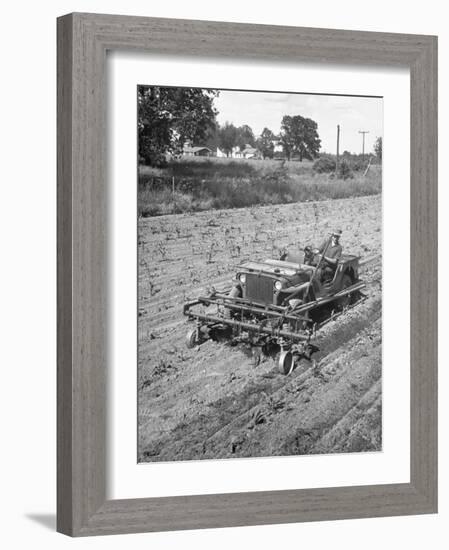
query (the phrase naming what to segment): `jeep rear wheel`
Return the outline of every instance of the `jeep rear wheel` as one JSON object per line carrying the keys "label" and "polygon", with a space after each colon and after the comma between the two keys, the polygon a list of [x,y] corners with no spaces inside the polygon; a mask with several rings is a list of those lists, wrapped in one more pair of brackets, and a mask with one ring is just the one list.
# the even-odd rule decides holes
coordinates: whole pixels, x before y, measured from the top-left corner
{"label": "jeep rear wheel", "polygon": [[[338,300],[338,306],[342,309],[343,309],[349,306],[351,302],[351,294],[347,294]],[[342,279],[342,283],[341,290],[343,290],[351,286],[352,285],[352,281],[351,277],[347,274],[344,274]]]}

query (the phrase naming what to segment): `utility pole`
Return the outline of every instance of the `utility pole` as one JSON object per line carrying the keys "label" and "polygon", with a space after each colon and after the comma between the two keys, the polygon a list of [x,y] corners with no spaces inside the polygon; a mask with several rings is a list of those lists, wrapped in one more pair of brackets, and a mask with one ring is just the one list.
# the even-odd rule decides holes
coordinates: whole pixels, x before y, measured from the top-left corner
{"label": "utility pole", "polygon": [[369,133],[369,131],[359,131],[358,133],[363,135],[362,142],[362,162],[364,162],[365,146],[365,134]]}
{"label": "utility pole", "polygon": [[340,125],[337,125],[337,142],[336,161],[336,172],[338,175],[339,163],[339,150],[340,132]]}

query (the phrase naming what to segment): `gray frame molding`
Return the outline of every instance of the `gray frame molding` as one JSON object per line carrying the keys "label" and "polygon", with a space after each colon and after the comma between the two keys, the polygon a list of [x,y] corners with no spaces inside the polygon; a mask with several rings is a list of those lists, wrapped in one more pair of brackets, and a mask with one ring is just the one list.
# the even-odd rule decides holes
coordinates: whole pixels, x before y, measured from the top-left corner
{"label": "gray frame molding", "polygon": [[[58,18],[58,418],[57,531],[74,536],[218,527],[430,513],[437,511],[437,37],[430,36],[287,27],[75,13]],[[129,49],[148,52],[224,57],[409,66],[411,73],[411,483],[352,487],[153,498],[107,501],[106,496],[106,405],[105,386],[107,367],[106,338],[107,302],[106,298],[107,194],[105,151],[105,55],[109,49]]]}

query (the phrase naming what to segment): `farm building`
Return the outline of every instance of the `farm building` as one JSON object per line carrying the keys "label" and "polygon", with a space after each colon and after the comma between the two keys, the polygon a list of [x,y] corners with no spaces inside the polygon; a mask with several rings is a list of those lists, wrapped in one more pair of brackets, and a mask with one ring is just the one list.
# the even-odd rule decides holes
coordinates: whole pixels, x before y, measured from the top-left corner
{"label": "farm building", "polygon": [[281,141],[279,138],[277,138],[272,142],[273,144],[273,152],[276,153],[283,153],[283,149]]}
{"label": "farm building", "polygon": [[240,151],[239,147],[236,146],[232,148],[232,152],[228,155],[226,152],[221,149],[217,147],[216,156],[220,158],[228,157],[233,158],[238,158],[240,155]]}
{"label": "farm building", "polygon": [[260,158],[260,153],[258,149],[254,148],[247,144],[242,151],[238,146],[233,147],[231,153],[227,154],[219,148],[217,148],[216,156],[219,157],[242,158],[249,159],[256,158]]}
{"label": "farm building", "polygon": [[203,147],[199,146],[193,147],[189,145],[186,145],[183,150],[183,154],[187,156],[203,156],[207,157],[212,155],[212,150],[207,147]]}
{"label": "farm building", "polygon": [[258,149],[255,148],[248,145],[247,145],[243,151],[241,153],[242,158],[251,159],[260,158],[260,154],[258,150]]}

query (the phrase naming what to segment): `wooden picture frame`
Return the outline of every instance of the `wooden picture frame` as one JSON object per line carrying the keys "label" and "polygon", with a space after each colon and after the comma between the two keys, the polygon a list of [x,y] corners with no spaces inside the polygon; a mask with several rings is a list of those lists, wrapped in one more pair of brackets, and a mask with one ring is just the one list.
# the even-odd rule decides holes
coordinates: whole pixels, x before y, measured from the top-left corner
{"label": "wooden picture frame", "polygon": [[[58,411],[58,448],[57,530],[73,536],[204,528],[430,513],[437,512],[437,37],[428,36],[364,32],[75,13],[58,18]],[[411,75],[411,338],[410,483],[298,490],[288,490],[121,500],[106,500],[106,403],[105,386],[108,361],[106,341],[107,289],[107,211],[105,130],[106,52],[114,49],[144,52],[206,56],[374,65],[408,66]]]}

